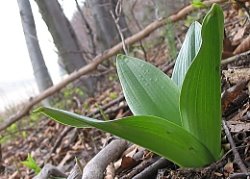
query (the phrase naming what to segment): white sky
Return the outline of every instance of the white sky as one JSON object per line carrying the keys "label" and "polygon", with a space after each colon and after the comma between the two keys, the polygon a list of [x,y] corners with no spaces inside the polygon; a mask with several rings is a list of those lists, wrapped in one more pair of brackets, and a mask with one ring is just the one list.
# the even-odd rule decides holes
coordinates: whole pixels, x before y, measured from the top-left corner
{"label": "white sky", "polygon": [[[0,7],[0,20],[1,24],[0,33],[0,82],[13,82],[28,79],[34,78],[31,64],[28,53],[22,28],[18,6],[16,0],[9,0],[4,2]],[[32,9],[35,20],[39,41],[43,54],[47,67],[49,70],[54,81],[59,81],[59,71],[57,63],[57,56],[55,52],[56,50],[53,44],[53,41],[49,33],[45,24],[42,19],[34,0],[30,0],[32,7]],[[71,0],[63,0],[62,3],[65,8],[65,12],[68,17],[72,15],[72,12],[76,9],[75,1]]]}

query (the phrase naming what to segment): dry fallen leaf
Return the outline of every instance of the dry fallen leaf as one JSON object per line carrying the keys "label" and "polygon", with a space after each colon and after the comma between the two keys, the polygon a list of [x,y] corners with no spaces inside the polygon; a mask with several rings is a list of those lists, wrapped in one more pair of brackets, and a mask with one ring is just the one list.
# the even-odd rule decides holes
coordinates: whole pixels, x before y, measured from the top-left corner
{"label": "dry fallen leaf", "polygon": [[241,81],[246,81],[250,80],[250,72],[249,68],[232,68],[230,69],[221,71],[223,72],[221,73],[225,76],[226,80],[230,82],[230,84],[237,84]]}
{"label": "dry fallen leaf", "polygon": [[236,47],[232,46],[231,40],[227,37],[225,36],[223,40],[223,50],[222,57],[223,59],[228,58],[232,56],[233,56],[233,52],[235,48]]}
{"label": "dry fallen leaf", "polygon": [[238,43],[238,41],[239,41],[243,38],[246,28],[246,26],[242,26],[244,27],[239,27],[237,32],[233,38],[234,43]]}
{"label": "dry fallen leaf", "polygon": [[234,51],[233,54],[238,54],[248,51],[250,48],[250,35],[244,39]]}
{"label": "dry fallen leaf", "polygon": [[247,113],[249,110],[249,102],[247,102],[236,115],[231,118],[230,121],[244,121],[245,119],[243,118],[246,118]]}
{"label": "dry fallen leaf", "polygon": [[121,164],[120,168],[123,169],[129,169],[133,167],[137,164],[138,164],[138,161],[137,161],[131,157],[129,156],[124,156],[123,155]]}
{"label": "dry fallen leaf", "polygon": [[222,111],[223,111],[225,115],[227,111],[232,103],[236,102],[236,99],[243,95],[244,93],[243,94],[243,89],[247,87],[246,86],[247,82],[246,81],[242,81],[236,85],[231,87],[223,92],[221,99],[222,105]]}
{"label": "dry fallen leaf", "polygon": [[232,162],[228,161],[228,162],[224,167],[224,175],[226,176],[230,176],[228,175],[234,172],[234,167]]}

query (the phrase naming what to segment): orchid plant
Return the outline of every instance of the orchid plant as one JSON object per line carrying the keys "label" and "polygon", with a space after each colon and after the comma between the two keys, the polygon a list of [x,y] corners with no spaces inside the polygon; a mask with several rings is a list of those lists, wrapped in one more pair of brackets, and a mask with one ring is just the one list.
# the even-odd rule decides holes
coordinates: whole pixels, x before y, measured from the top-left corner
{"label": "orchid plant", "polygon": [[182,167],[191,167],[193,168],[205,166],[219,159],[221,155],[221,123],[220,82],[220,64],[222,48],[223,34],[223,12],[219,5],[214,4],[205,17],[202,24],[195,22],[191,25],[187,33],[181,49],[177,58],[171,79],[156,67],[142,60],[124,55],[118,55],[116,62],[118,75],[120,80],[125,98],[134,116],[124,117],[124,118],[107,121],[103,121],[76,114],[66,111],[58,109],[44,107],[37,110],[63,124],[80,128],[91,127],[95,127],[130,141],[146,148],[166,158]]}

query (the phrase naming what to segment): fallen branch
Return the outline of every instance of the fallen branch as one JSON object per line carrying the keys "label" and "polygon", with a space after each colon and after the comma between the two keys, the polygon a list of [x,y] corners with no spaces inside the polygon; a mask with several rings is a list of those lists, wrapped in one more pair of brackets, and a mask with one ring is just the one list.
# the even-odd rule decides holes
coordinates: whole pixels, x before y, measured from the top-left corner
{"label": "fallen branch", "polygon": [[[92,62],[78,70],[78,71],[71,73],[69,76],[59,83],[47,89],[39,95],[34,98],[29,102],[16,114],[7,119],[3,122],[2,123],[0,127],[0,131],[2,131],[29,113],[33,106],[37,104],[46,98],[52,95],[60,90],[65,86],[75,80],[79,78],[80,76],[85,75],[95,70],[99,64],[118,53],[122,48],[122,42],[107,50],[102,54],[100,54],[93,59]],[[175,22],[181,19],[187,15],[188,14],[197,9],[191,5],[188,5],[175,14],[170,16],[169,17],[160,19],[153,22],[137,33],[126,39],[125,42],[126,45],[130,45],[135,43],[146,37],[151,33],[160,27],[161,27],[165,25],[169,22]],[[211,0],[209,1],[205,1],[203,2],[207,7],[212,5],[214,3],[222,3],[227,1],[225,0]]]}
{"label": "fallen branch", "polygon": [[115,139],[101,150],[95,157],[90,160],[84,168],[83,172],[82,179],[99,179],[103,178],[104,174],[104,172],[109,163],[117,159],[123,152],[127,147],[128,143],[124,140],[120,139]]}
{"label": "fallen branch", "polygon": [[67,177],[67,175],[65,174],[56,167],[50,164],[46,164],[35,178],[34,176],[34,179],[47,179],[53,177],[51,176],[56,177]]}

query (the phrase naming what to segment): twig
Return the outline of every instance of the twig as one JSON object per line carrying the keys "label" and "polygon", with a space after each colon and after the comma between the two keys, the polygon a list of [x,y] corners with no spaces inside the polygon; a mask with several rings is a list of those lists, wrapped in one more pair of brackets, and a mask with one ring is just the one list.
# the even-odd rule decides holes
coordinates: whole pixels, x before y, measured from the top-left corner
{"label": "twig", "polygon": [[[137,0],[133,3],[131,10],[131,14],[133,19],[134,20],[137,27],[140,32],[142,29],[142,28],[137,19],[135,16],[134,12],[134,8],[137,3]],[[139,43],[139,45],[144,54],[144,57],[145,61],[149,61],[147,59],[147,54],[142,42],[142,40],[140,40]]]}
{"label": "twig", "polygon": [[115,139],[104,148],[93,158],[88,162],[83,171],[83,174],[82,179],[99,179],[103,178],[103,175],[105,170],[109,163],[113,161],[119,157],[126,148],[128,143],[124,140],[120,139]]}
{"label": "twig", "polygon": [[235,161],[238,165],[240,169],[243,173],[247,173],[247,169],[242,160],[237,150],[236,151],[236,147],[230,132],[226,124],[225,120],[222,120],[223,127],[226,135],[230,144],[235,158],[234,159]]}
{"label": "twig", "polygon": [[235,173],[229,176],[229,179],[234,179],[245,178],[250,177],[250,173],[249,172],[247,173]]}
{"label": "twig", "polygon": [[140,179],[149,178],[153,178],[153,175],[157,173],[158,169],[164,168],[170,165],[172,163],[164,158],[160,158],[160,159],[156,161],[151,165],[146,168],[141,172],[134,177],[133,179]]}
{"label": "twig", "polygon": [[87,117],[92,117],[100,112],[100,110],[104,110],[103,111],[112,106],[115,104],[119,103],[120,102],[125,100],[123,99],[125,99],[123,95],[120,96],[114,100],[110,101],[110,102],[104,105],[98,109],[88,114]]}
{"label": "twig", "polygon": [[249,51],[239,54],[236,55],[228,58],[224,60],[221,61],[221,65],[223,66],[234,62],[237,61],[241,60],[241,59],[245,60],[249,60],[250,62],[250,49]]}
{"label": "twig", "polygon": [[[0,126],[0,131],[2,131],[20,119],[28,114],[34,105],[38,104],[40,102],[44,99],[52,95],[62,89],[63,87],[79,78],[79,77],[87,74],[95,70],[99,64],[118,53],[122,48],[123,47],[122,43],[120,43],[105,51],[104,53],[100,54],[93,59],[92,62],[83,67],[77,71],[70,74],[69,76],[59,83],[47,89],[34,98],[29,102],[25,105],[24,105],[22,109],[14,115],[3,121]],[[126,44],[129,45],[133,44],[144,38],[154,31],[160,27],[164,26],[170,20],[171,22],[175,22],[181,19],[193,11],[198,9],[190,5],[188,5],[182,9],[177,13],[170,16],[166,18],[160,19],[162,20],[157,20],[153,22],[147,26],[141,31],[127,38],[125,41]],[[225,0],[208,0],[210,1],[205,1],[203,2],[207,7],[212,5],[214,3],[222,3],[227,1]]]}
{"label": "twig", "polygon": [[139,164],[132,169],[127,175],[125,175],[122,177],[120,178],[123,179],[132,178],[141,172],[147,167],[154,163],[159,157],[153,157],[155,158],[150,158],[146,160],[144,160]]}
{"label": "twig", "polygon": [[122,43],[123,49],[126,55],[128,55],[128,53],[124,38],[124,36],[121,30],[119,23],[118,24],[121,12],[121,0],[118,0],[116,6],[115,10],[116,16],[116,18],[113,12],[111,10],[110,13],[115,23],[117,29],[119,33]]}
{"label": "twig", "polygon": [[[223,160],[233,151],[232,148],[226,152],[221,158],[220,160],[216,162],[217,164],[221,162]],[[239,146],[234,149],[236,149],[243,148],[248,146],[250,145],[245,145],[243,146]]]}
{"label": "twig", "polygon": [[[105,71],[103,71],[96,73],[90,75],[91,77],[96,78],[107,75],[108,74],[115,71],[117,69],[110,67],[112,68],[110,68]],[[100,71],[99,68],[98,71]]]}
{"label": "twig", "polygon": [[162,67],[161,68],[163,72],[167,73],[168,71],[174,67],[175,63],[175,61],[170,62],[166,67],[165,65]]}
{"label": "twig", "polygon": [[[122,104],[124,105],[117,106],[116,108],[112,109],[106,109],[108,110],[104,111],[104,114],[109,116],[109,118],[113,118],[116,117],[111,115],[114,114],[116,115],[120,110],[124,110],[126,113],[127,108],[128,110],[128,105],[126,104]],[[94,118],[99,118],[103,116],[99,113],[100,114],[95,115]]]}

